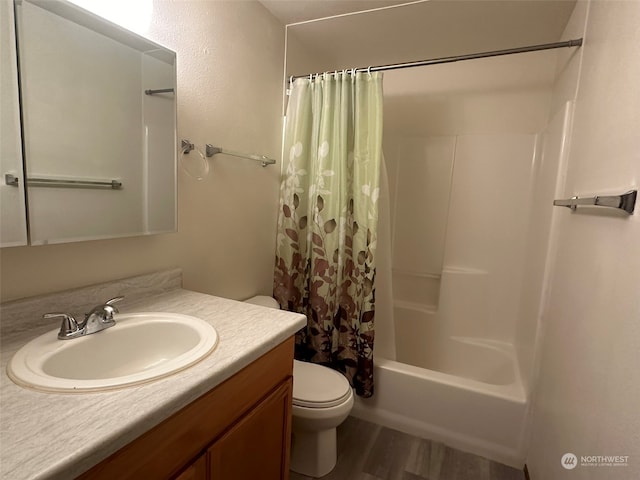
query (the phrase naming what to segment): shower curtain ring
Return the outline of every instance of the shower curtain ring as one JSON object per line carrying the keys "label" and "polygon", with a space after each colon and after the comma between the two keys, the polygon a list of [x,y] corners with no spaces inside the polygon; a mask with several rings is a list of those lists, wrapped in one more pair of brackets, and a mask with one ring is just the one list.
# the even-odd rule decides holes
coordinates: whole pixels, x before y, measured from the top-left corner
{"label": "shower curtain ring", "polygon": [[369,77],[371,77],[371,68],[373,67],[369,66],[367,69],[367,74],[368,72]]}

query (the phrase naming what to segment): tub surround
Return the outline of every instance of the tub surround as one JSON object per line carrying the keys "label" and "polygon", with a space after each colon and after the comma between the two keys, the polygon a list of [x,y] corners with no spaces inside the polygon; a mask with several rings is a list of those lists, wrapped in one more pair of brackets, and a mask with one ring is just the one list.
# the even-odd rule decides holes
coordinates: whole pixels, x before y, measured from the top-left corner
{"label": "tub surround", "polygon": [[[0,442],[3,446],[0,456],[0,477],[13,479],[72,478],[87,470],[224,381],[284,341],[305,325],[305,316],[247,304],[181,289],[180,269],[54,294],[2,304],[2,370],[0,380],[0,398],[2,405],[0,416]],[[113,295],[123,293],[128,297],[119,307],[122,312],[158,311],[179,313],[196,316],[212,324],[220,336],[218,347],[200,362],[186,370],[150,383],[108,392],[81,394],[63,394],[43,393],[22,388],[14,384],[6,375],[6,365],[13,354],[23,345],[33,338],[57,327],[57,322],[41,323],[41,314],[55,309],[77,314]]]}

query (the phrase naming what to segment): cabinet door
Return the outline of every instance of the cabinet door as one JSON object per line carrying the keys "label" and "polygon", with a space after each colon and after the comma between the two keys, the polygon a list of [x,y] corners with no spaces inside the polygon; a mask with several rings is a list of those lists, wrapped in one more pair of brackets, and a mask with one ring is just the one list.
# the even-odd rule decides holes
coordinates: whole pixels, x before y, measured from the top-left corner
{"label": "cabinet door", "polygon": [[201,456],[178,476],[174,480],[207,480],[207,455],[205,454]]}
{"label": "cabinet door", "polygon": [[292,379],[289,379],[267,397],[209,448],[209,464],[212,480],[287,480],[289,473],[290,435]]}

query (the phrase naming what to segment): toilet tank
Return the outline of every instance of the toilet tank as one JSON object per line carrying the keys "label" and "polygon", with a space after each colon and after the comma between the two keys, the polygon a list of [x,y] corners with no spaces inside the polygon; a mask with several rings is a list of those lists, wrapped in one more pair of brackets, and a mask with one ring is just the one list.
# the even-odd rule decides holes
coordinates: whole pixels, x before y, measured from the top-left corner
{"label": "toilet tank", "polygon": [[278,302],[274,298],[267,296],[255,296],[243,301],[247,303],[267,307],[278,309],[280,308]]}

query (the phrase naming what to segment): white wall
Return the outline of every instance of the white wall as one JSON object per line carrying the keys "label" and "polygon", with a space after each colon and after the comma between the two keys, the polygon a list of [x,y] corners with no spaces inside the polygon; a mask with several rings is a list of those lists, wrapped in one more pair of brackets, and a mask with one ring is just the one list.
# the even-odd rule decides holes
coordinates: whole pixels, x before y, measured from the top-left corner
{"label": "white wall", "polygon": [[[2,297],[3,301],[179,266],[184,269],[184,284],[186,288],[239,299],[260,293],[269,295],[272,287],[276,213],[279,181],[279,168],[263,168],[255,162],[217,156],[212,162],[211,174],[204,181],[196,181],[179,172],[178,186],[179,198],[178,233],[163,235],[34,247],[21,247],[0,249]],[[283,66],[284,27],[257,2],[231,1],[191,2],[156,0],[153,4],[152,26],[143,34],[178,53],[178,138],[188,138],[202,148],[207,141],[226,148],[259,153],[279,159],[281,132],[281,86]]]}
{"label": "white wall", "polygon": [[[631,479],[640,477],[640,417],[637,412],[640,389],[639,349],[640,339],[640,218],[638,210],[632,217],[585,210],[575,213],[557,208],[554,232],[556,251],[549,300],[543,318],[544,334],[540,351],[540,369],[534,404],[531,442],[527,462],[532,480],[579,479]],[[640,107],[638,48],[640,41],[640,1],[593,1],[589,2],[581,69],[578,55],[562,68],[563,75],[579,74],[568,169],[563,195],[622,192],[640,183],[640,137],[638,133],[638,114]],[[629,455],[629,467],[576,467],[572,472],[561,468],[560,457],[567,452],[582,455]],[[562,78],[558,85],[557,98],[572,93],[570,78]],[[584,23],[575,20],[568,27],[567,35],[581,34]],[[585,4],[581,1],[575,17],[584,12]]]}
{"label": "white wall", "polygon": [[[546,128],[556,62],[556,52],[535,53],[423,68],[386,72],[385,80],[385,151],[390,171],[394,233],[394,299],[435,306],[438,302],[438,278],[408,277],[406,271],[440,276],[444,265],[446,271],[440,298],[448,307],[428,317],[441,324],[440,333],[488,338],[514,343],[519,320],[519,304],[524,273],[530,205],[536,165],[537,134]],[[404,311],[394,319],[401,332],[427,331],[422,340],[422,348],[434,337],[435,327],[418,325],[418,320]],[[410,338],[405,338],[406,345],[417,343]],[[404,335],[396,335],[399,346]]]}
{"label": "white wall", "polygon": [[385,92],[385,135],[420,136],[440,136],[466,134],[537,133],[544,129],[548,121],[549,105],[555,74],[555,60],[558,53],[554,50],[490,58],[433,66],[390,71],[385,72],[384,86]]}
{"label": "white wall", "polygon": [[566,166],[569,137],[574,103],[568,101],[550,120],[549,124],[539,137],[536,156],[532,167],[528,202],[530,206],[527,217],[526,240],[518,308],[515,314],[518,320],[516,324],[515,342],[521,375],[526,391],[531,392],[536,343],[540,333],[540,320],[544,298],[544,285],[548,282],[551,261],[550,244],[550,236],[553,212],[552,203],[555,198],[559,198],[563,193],[560,186]]}
{"label": "white wall", "polygon": [[452,136],[440,137],[401,137],[398,141],[398,149],[395,160],[398,164],[395,189],[394,216],[394,267],[401,270],[440,274],[442,266],[451,180],[456,139]]}
{"label": "white wall", "polygon": [[518,310],[523,270],[529,209],[528,191],[531,180],[536,141],[536,135],[507,132],[500,134],[459,136],[457,141],[444,263],[445,270],[453,268],[453,273],[443,280],[441,295],[451,299],[447,304],[454,308],[442,312],[447,332],[453,335],[472,336],[513,343],[518,320]]}

